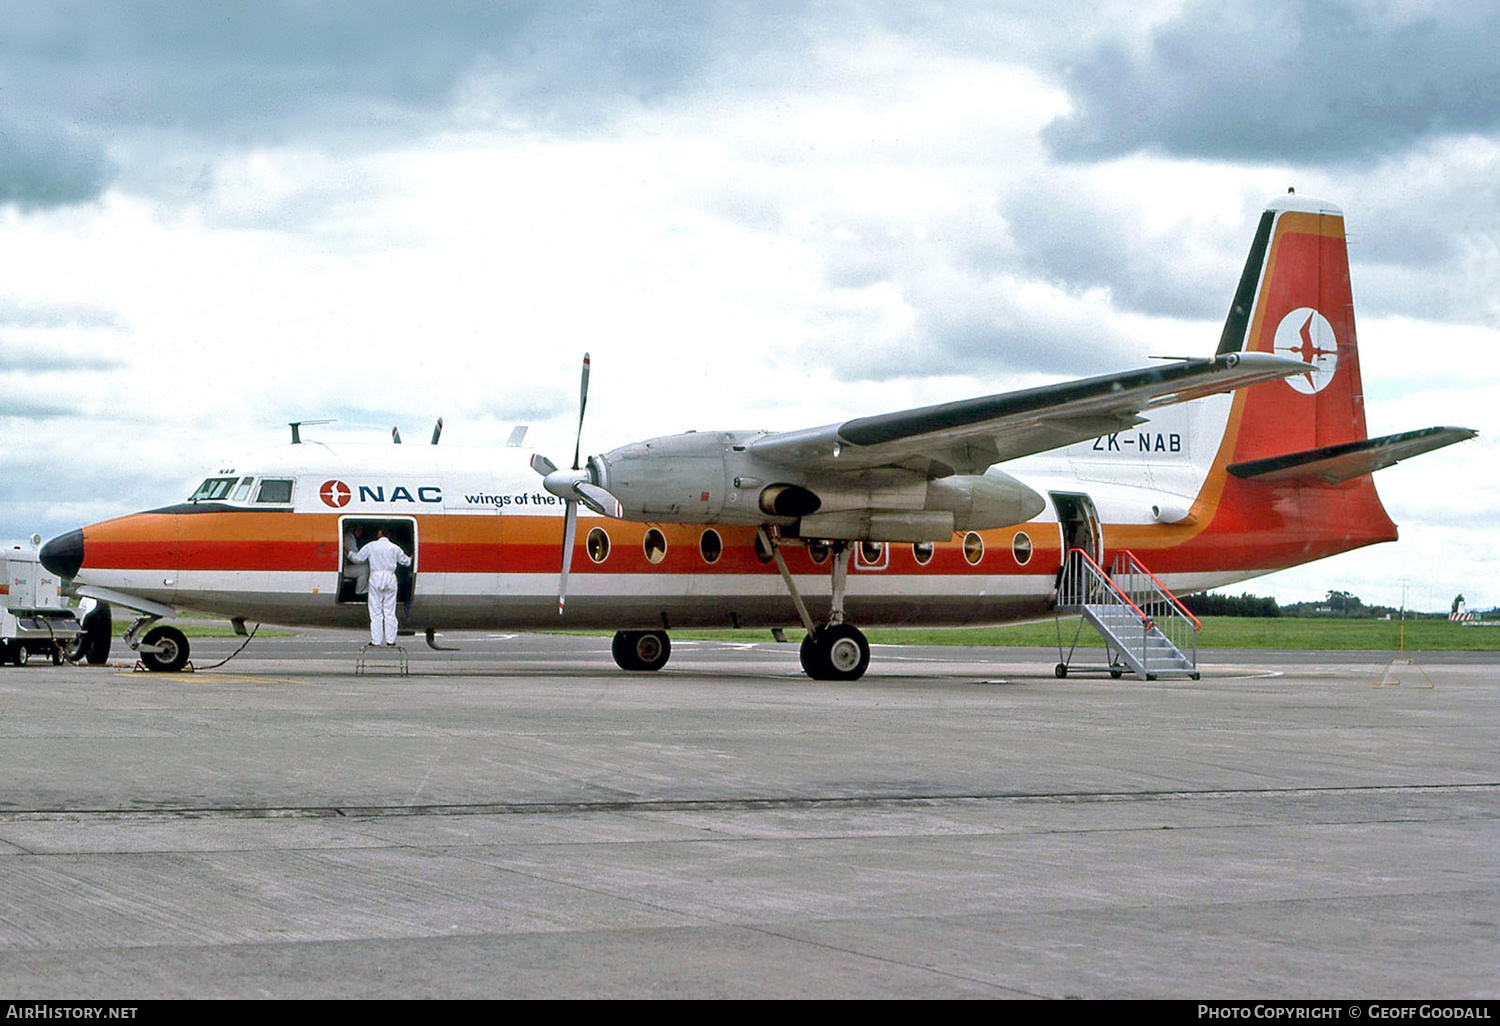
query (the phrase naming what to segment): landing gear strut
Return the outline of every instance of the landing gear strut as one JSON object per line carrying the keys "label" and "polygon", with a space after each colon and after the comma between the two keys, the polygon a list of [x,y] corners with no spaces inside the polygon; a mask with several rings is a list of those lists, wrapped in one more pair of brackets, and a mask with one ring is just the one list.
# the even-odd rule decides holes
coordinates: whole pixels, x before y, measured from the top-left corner
{"label": "landing gear strut", "polygon": [[848,543],[844,540],[831,542],[832,578],[832,602],[828,624],[820,626],[814,624],[780,553],[776,543],[763,527],[759,529],[762,543],[771,553],[807,632],[799,652],[801,664],[808,676],[815,680],[850,681],[860,679],[869,665],[870,653],[868,641],[859,629],[844,622],[844,601],[848,570]]}

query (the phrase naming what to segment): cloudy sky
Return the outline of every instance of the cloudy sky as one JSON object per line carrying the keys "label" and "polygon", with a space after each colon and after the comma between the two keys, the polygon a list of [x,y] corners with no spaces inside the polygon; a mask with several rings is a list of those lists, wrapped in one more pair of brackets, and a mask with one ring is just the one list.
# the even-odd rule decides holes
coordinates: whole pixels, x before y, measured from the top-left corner
{"label": "cloudy sky", "polygon": [[1247,584],[1288,602],[1346,588],[1368,600],[1440,608],[1461,590],[1475,607],[1500,604],[1500,66],[1500,7],[1485,0],[1174,0],[1060,4],[851,0],[403,2],[0,3],[0,539],[45,535],[180,498],[219,457],[284,442],[289,420],[338,417],[319,437],[382,440],[393,424],[420,441],[442,415],[445,444],[501,445],[514,423],[532,424],[532,441],[559,460],[570,446],[581,353],[594,355],[586,449],[692,428],[791,428],[1142,365],[1150,355],[1212,352],[1261,206],[1288,188],[1340,204],[1348,222],[1370,429],[1375,435],[1445,423],[1480,429],[1482,438],[1381,473],[1378,483],[1404,540]]}

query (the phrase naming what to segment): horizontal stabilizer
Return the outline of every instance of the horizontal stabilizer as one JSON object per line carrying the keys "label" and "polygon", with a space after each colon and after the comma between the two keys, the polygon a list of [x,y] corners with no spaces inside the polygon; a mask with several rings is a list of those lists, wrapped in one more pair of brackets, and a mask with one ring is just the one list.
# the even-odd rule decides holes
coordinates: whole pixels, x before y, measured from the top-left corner
{"label": "horizontal stabilizer", "polygon": [[1324,447],[1286,455],[1233,464],[1226,469],[1238,478],[1275,482],[1314,479],[1336,484],[1385,468],[1405,459],[1475,437],[1477,432],[1470,429],[1451,427],[1434,427],[1425,429]]}

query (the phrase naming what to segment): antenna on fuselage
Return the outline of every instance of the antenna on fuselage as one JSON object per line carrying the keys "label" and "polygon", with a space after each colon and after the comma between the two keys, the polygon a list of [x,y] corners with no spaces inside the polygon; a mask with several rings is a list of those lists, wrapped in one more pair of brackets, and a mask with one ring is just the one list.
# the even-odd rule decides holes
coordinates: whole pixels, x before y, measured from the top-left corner
{"label": "antenna on fuselage", "polygon": [[313,420],[293,422],[289,422],[292,434],[292,444],[303,444],[300,435],[300,426],[312,426],[321,425],[336,422],[332,419],[322,419],[320,420]]}
{"label": "antenna on fuselage", "polygon": [[437,445],[443,428],[443,421],[440,416],[436,422],[431,439],[431,445]]}
{"label": "antenna on fuselage", "polygon": [[507,442],[507,447],[518,447],[522,446],[529,427],[529,425],[517,425],[513,429]]}
{"label": "antenna on fuselage", "polygon": [[393,426],[391,434],[392,434],[392,439],[394,444],[403,444],[400,436],[398,427]]}

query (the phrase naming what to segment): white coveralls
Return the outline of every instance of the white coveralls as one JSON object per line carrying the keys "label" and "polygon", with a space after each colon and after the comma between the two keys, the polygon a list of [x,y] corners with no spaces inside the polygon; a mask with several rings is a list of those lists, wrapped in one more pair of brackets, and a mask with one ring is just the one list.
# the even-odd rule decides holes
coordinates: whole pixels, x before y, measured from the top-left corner
{"label": "white coveralls", "polygon": [[397,595],[397,580],[395,570],[398,565],[409,566],[412,560],[398,545],[384,537],[378,537],[357,551],[348,554],[352,562],[368,563],[370,573],[368,585],[368,606],[370,622],[371,645],[395,645],[397,638],[396,599]]}

